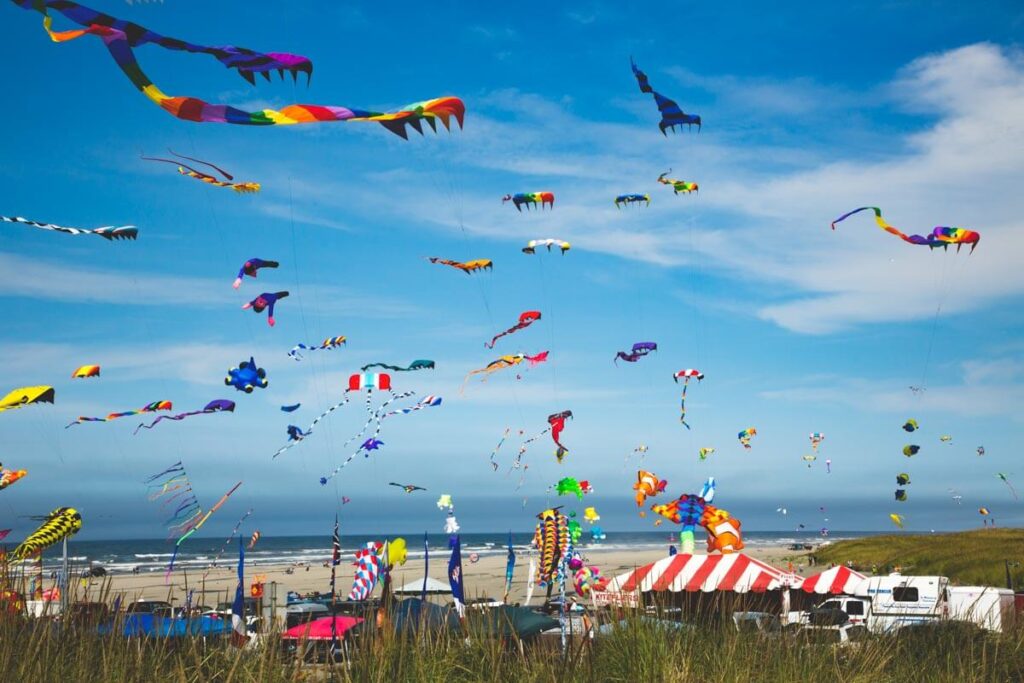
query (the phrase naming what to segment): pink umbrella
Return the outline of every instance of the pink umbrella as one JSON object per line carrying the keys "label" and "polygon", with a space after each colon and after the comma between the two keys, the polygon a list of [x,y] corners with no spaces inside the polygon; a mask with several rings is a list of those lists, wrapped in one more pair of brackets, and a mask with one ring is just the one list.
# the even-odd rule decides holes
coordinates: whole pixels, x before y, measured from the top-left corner
{"label": "pink umbrella", "polygon": [[365,620],[363,618],[344,616],[322,617],[307,623],[298,625],[289,629],[282,634],[282,639],[305,640],[332,640],[331,628],[332,619],[334,621],[336,633],[339,638],[347,631]]}

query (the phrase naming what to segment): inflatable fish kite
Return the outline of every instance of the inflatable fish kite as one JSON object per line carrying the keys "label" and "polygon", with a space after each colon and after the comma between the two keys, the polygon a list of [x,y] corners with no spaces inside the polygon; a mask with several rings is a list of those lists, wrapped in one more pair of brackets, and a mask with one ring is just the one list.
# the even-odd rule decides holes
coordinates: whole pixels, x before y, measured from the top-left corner
{"label": "inflatable fish kite", "polygon": [[751,438],[757,434],[756,428],[752,427],[745,429],[738,433],[738,439],[743,447],[748,450],[751,449]]}
{"label": "inflatable fish kite", "polygon": [[917,454],[920,450],[920,446],[911,444],[912,445],[905,445],[902,450],[903,454],[908,457],[911,457]]}
{"label": "inflatable fish kite", "polygon": [[27,469],[16,470],[0,469],[0,491],[15,483],[27,475]]}
{"label": "inflatable fish kite", "polygon": [[919,428],[918,422],[914,419],[908,419],[901,428],[907,432],[913,432]]}
{"label": "inflatable fish kite", "polygon": [[934,228],[931,234],[925,235],[906,235],[883,219],[880,208],[876,207],[865,206],[853,210],[839,217],[832,222],[831,226],[834,231],[836,224],[861,211],[872,211],[875,215],[875,220],[879,228],[896,236],[906,242],[916,245],[927,246],[931,249],[941,247],[945,250],[951,245],[955,245],[958,252],[965,243],[970,245],[972,254],[980,240],[980,234],[974,231],[956,227],[939,226]]}
{"label": "inflatable fish kite", "polygon": [[668,481],[659,478],[651,472],[639,470],[637,474],[637,482],[633,484],[633,489],[636,493],[635,497],[638,508],[643,506],[647,498],[655,497],[666,489]]}
{"label": "inflatable fish kite", "polygon": [[512,201],[516,209],[520,212],[523,205],[527,206],[528,210],[532,207],[537,207],[539,203],[541,210],[545,207],[549,207],[553,209],[554,199],[554,193],[547,191],[542,192],[511,194],[505,195],[502,200],[503,203]]}

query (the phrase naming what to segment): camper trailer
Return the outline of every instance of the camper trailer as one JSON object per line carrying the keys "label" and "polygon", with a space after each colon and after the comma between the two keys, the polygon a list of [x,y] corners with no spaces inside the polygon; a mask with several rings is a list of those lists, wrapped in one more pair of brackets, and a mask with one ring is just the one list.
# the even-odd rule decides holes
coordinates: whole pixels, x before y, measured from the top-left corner
{"label": "camper trailer", "polygon": [[987,630],[1000,632],[1012,625],[1016,615],[1014,603],[1014,594],[1012,590],[1003,588],[972,586],[949,586],[946,592],[945,617],[952,620],[971,622]]}
{"label": "camper trailer", "polygon": [[871,631],[879,633],[887,632],[907,625],[924,623],[941,619],[945,616],[944,609],[948,579],[940,576],[905,576],[898,574],[891,574],[887,576],[872,576],[859,583],[854,592],[855,596],[868,598],[871,602],[871,608],[867,623]]}

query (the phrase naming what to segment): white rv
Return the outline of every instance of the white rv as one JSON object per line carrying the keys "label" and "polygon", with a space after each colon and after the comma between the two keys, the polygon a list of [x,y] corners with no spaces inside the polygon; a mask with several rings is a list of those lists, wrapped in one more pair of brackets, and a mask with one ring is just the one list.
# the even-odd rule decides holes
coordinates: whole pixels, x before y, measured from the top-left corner
{"label": "white rv", "polygon": [[987,630],[1000,632],[1012,625],[1016,616],[1013,591],[1006,588],[967,586],[951,586],[947,588],[946,603],[946,619],[971,622]]}
{"label": "white rv", "polygon": [[943,618],[944,614],[945,592],[948,585],[948,578],[937,576],[905,576],[898,574],[891,574],[887,576],[869,576],[854,588],[854,596],[868,598],[871,602],[870,614],[867,620],[867,625],[871,631],[880,633],[896,629],[909,624],[918,624]]}

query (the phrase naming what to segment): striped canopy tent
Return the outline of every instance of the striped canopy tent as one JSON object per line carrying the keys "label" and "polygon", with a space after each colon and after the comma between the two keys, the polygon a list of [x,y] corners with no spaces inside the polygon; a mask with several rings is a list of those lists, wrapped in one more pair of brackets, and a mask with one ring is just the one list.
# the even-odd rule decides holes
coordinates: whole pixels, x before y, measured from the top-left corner
{"label": "striped canopy tent", "polygon": [[801,587],[806,593],[829,594],[837,595],[842,594],[852,595],[856,585],[865,579],[865,576],[843,565],[839,565],[815,575],[805,578]]}
{"label": "striped canopy tent", "polygon": [[704,555],[676,554],[615,577],[607,586],[606,591],[631,593],[635,591],[703,592],[727,591],[737,593],[762,593],[779,589],[798,587],[802,581],[800,577],[782,571],[742,553],[722,555]]}

